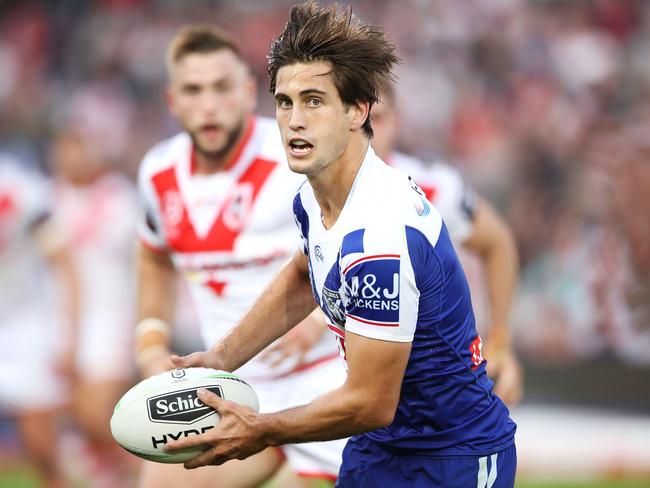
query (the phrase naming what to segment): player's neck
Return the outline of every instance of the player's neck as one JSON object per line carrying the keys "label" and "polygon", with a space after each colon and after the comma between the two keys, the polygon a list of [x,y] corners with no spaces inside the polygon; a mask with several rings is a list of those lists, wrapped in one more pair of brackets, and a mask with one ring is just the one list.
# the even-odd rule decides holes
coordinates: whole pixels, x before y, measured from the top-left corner
{"label": "player's neck", "polygon": [[346,202],[354,182],[366,155],[369,145],[368,139],[360,134],[351,138],[350,143],[341,157],[317,175],[308,176],[311,185],[316,199],[321,209],[322,223],[326,229],[331,228],[336,222]]}
{"label": "player's neck", "polygon": [[209,175],[225,169],[227,165],[227,163],[230,159],[228,154],[222,157],[214,157],[205,154],[195,148],[195,150],[192,165],[192,173],[199,175]]}

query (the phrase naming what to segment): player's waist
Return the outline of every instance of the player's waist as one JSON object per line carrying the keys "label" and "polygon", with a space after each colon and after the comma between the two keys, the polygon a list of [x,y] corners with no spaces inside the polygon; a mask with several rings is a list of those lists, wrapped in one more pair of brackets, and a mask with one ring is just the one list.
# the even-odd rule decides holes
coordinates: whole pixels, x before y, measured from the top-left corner
{"label": "player's waist", "polygon": [[472,458],[486,456],[499,452],[515,444],[514,433],[514,429],[512,435],[508,435],[490,442],[479,445],[450,444],[443,447],[437,448],[427,443],[408,443],[400,444],[387,442],[373,438],[372,433],[367,433],[358,435],[351,438],[350,442],[355,444],[367,450],[376,452],[383,451],[388,452],[396,456],[418,456],[430,458]]}
{"label": "player's waist", "polygon": [[486,455],[509,446],[514,440],[516,425],[509,417],[507,408],[500,401],[493,404],[478,415],[466,419],[458,418],[453,424],[451,419],[442,423],[433,410],[428,420],[416,417],[416,415],[397,414],[393,423],[388,427],[364,434],[373,442],[384,449],[397,454],[401,452],[432,457],[450,457]]}

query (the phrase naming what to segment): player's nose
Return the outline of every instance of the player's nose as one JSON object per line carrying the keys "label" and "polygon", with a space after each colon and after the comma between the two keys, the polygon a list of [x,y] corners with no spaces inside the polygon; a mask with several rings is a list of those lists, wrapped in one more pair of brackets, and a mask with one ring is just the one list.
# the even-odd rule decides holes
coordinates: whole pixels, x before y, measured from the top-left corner
{"label": "player's nose", "polygon": [[293,106],[289,119],[289,128],[294,131],[301,129],[306,129],[306,115],[304,110],[297,106]]}

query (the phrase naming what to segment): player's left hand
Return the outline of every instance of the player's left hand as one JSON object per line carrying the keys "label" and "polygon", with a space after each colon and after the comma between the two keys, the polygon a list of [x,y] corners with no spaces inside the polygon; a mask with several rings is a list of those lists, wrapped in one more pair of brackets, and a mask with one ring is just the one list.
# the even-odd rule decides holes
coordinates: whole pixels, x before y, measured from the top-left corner
{"label": "player's left hand", "polygon": [[488,374],[495,382],[495,393],[509,406],[514,406],[519,403],[523,395],[523,369],[519,361],[513,352],[510,347],[501,347],[488,343],[484,349],[484,356],[488,362]]}
{"label": "player's left hand", "polygon": [[203,403],[213,408],[218,412],[220,419],[215,427],[200,435],[192,436],[168,443],[164,449],[169,450],[174,450],[207,444],[212,446],[206,451],[183,464],[187,470],[209,465],[220,465],[231,459],[245,459],[254,454],[261,451],[268,446],[262,436],[262,432],[255,428],[256,422],[259,415],[253,410],[248,407],[223,399],[204,389],[198,389],[198,396]]}

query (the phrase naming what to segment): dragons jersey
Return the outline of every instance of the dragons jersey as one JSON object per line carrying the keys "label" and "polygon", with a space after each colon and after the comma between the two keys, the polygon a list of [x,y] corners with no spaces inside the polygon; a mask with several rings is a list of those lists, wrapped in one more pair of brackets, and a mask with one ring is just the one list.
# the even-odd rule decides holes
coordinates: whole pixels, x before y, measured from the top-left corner
{"label": "dragons jersey", "polygon": [[129,378],[132,372],[133,304],[132,268],[133,244],[136,226],[137,196],[133,185],[121,174],[106,172],[87,185],[79,186],[58,180],[54,190],[55,210],[73,255],[81,290],[81,304],[77,359],[79,370],[82,374],[96,378]]}
{"label": "dragons jersey", "polygon": [[[192,174],[193,147],[189,134],[181,133],[155,146],[145,157],[140,168],[139,187],[146,212],[140,227],[140,236],[144,245],[170,254],[175,266],[189,281],[191,294],[195,303],[205,345],[210,347],[236,324],[287,260],[298,248],[300,243],[295,231],[291,205],[292,196],[305,178],[289,171],[277,124],[274,120],[258,117],[249,120],[243,142],[235,157],[225,170],[209,175]],[[237,371],[248,378],[262,378],[288,373],[280,369],[269,370],[268,365],[254,359]],[[307,364],[336,354],[336,344],[325,333],[320,343],[310,351],[305,359]]]}
{"label": "dragons jersey", "polygon": [[[35,239],[33,232],[39,225],[49,219],[52,205],[50,188],[46,180],[36,171],[26,169],[18,162],[0,155],[0,309],[2,313],[2,322],[11,322],[15,314],[21,314],[26,311],[36,312],[45,304],[43,300],[35,301],[36,290],[42,290],[46,279],[45,265]],[[51,310],[42,311],[43,317],[51,315]]]}
{"label": "dragons jersey", "polygon": [[388,166],[369,149],[336,223],[329,229],[323,228],[320,210],[310,185],[304,183],[294,199],[294,213],[303,238],[303,248],[309,257],[310,275],[315,299],[327,316],[330,328],[337,338],[345,356],[345,334],[350,332],[374,339],[413,343],[395,418],[390,426],[363,435],[389,449],[407,449],[430,456],[485,455],[510,445],[514,438],[515,425],[509,418],[507,408],[493,392],[480,351],[481,343],[476,330],[468,285],[446,228],[438,212],[427,200],[423,191],[403,172]]}
{"label": "dragons jersey", "polygon": [[66,337],[59,312],[50,274],[43,256],[45,234],[36,237],[36,232],[47,232],[47,238],[59,239],[58,230],[50,221],[51,193],[47,181],[36,171],[26,169],[22,164],[0,154],[0,371],[0,409],[6,408],[10,411],[47,409],[62,404],[66,399],[66,389],[62,378],[54,372],[55,362]]}

